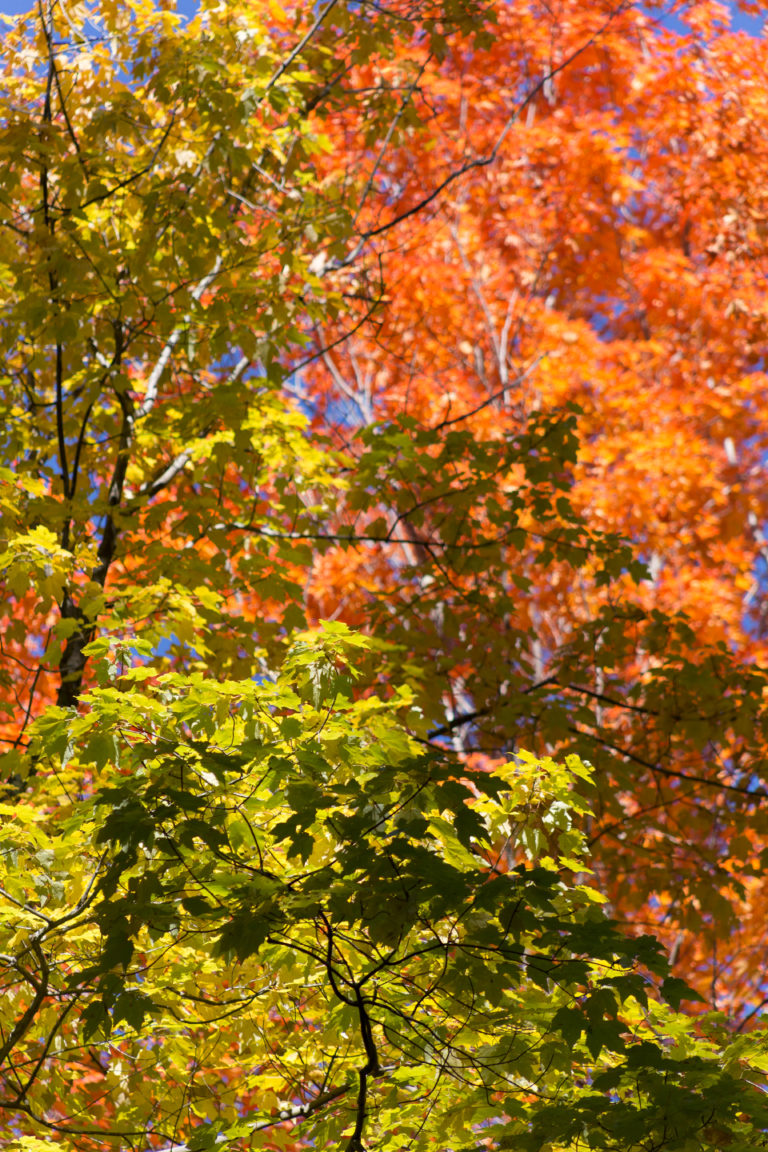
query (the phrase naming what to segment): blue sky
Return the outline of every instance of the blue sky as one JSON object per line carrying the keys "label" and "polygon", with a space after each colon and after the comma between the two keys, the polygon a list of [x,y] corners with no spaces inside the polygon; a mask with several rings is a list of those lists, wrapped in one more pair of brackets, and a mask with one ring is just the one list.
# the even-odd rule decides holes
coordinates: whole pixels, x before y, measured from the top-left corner
{"label": "blue sky", "polygon": [[[8,15],[12,15],[28,11],[34,6],[34,0],[0,0],[0,13]],[[192,14],[197,7],[196,0],[179,0],[175,5],[176,10],[184,14]]]}
{"label": "blue sky", "polygon": [[[736,30],[743,30],[753,35],[759,35],[768,16],[768,8],[765,17],[746,16],[738,10],[735,2],[726,2],[732,13],[732,27]],[[668,18],[661,21],[663,25],[671,30],[677,30],[682,29],[682,25],[673,18]]]}
{"label": "blue sky", "polygon": [[[763,17],[747,17],[737,12],[735,4],[731,2],[730,6],[734,14],[734,27],[745,30],[753,34],[759,34],[763,22]],[[29,10],[33,5],[32,0],[0,0],[0,13],[11,15]],[[176,10],[184,14],[191,14],[197,7],[197,0],[177,0]],[[674,27],[674,21],[670,21],[666,25],[670,28]]]}

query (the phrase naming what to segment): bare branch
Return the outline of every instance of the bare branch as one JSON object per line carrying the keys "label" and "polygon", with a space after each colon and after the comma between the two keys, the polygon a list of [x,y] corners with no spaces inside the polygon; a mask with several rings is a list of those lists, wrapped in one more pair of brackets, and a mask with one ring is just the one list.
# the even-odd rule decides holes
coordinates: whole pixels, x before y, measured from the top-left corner
{"label": "bare branch", "polygon": [[374,163],[368,179],[361,195],[352,225],[355,226],[373,185],[374,180],[388,148],[395,130],[407,107],[411,101],[431,57],[430,53],[422,64],[416,77],[402,98],[400,105],[390,124],[378,155]]}
{"label": "bare branch", "polygon": [[[136,419],[140,419],[148,415],[156,403],[160,381],[172,355],[173,350],[178,343],[191,319],[191,315],[187,314],[180,325],[169,336],[147,381],[144,399],[136,414]],[[203,294],[217,276],[222,264],[222,258],[218,256],[211,271],[199,282],[191,294],[195,301],[199,301]]]}
{"label": "bare branch", "polygon": [[339,0],[330,0],[318,16],[314,24],[276,70],[270,79],[261,97],[262,101],[278,80],[290,66],[320,28],[331,11],[337,4]]}

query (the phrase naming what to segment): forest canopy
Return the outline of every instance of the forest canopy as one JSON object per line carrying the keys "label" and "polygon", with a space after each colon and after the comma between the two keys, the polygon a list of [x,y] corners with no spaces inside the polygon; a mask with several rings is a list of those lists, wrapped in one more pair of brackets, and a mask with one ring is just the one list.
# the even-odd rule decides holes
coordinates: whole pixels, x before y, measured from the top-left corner
{"label": "forest canopy", "polygon": [[766,930],[768,675],[765,291],[768,262],[768,43],[757,27],[763,4],[606,0],[367,0],[202,2],[191,13],[159,0],[40,0],[26,15],[2,17],[0,132],[0,1143],[15,1152],[343,1149],[347,1152],[751,1152],[768,1145]]}

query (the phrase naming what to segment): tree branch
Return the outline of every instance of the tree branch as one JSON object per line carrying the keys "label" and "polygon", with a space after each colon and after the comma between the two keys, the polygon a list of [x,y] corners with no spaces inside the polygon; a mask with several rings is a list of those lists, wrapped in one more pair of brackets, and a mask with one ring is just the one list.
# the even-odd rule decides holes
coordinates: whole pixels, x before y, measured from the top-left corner
{"label": "tree branch", "polygon": [[[191,319],[191,314],[187,314],[180,325],[169,336],[147,381],[144,399],[136,413],[136,420],[141,419],[148,415],[156,403],[160,381],[174,349],[180,339]],[[217,256],[213,268],[197,285],[191,293],[192,298],[197,302],[218,274],[222,264],[222,256]]]}
{"label": "tree branch", "polygon": [[575,61],[595,43],[613,21],[623,5],[619,4],[599,29],[583,44],[558,65],[552,68],[530,91],[508,118],[498,136],[490,152],[483,156],[469,160],[450,173],[430,191],[409,208],[396,215],[386,223],[363,232],[353,250],[344,258],[335,262],[330,266],[334,271],[346,267],[356,260],[369,240],[387,232],[409,218],[421,212],[439,197],[443,191],[469,172],[487,167],[494,163],[502,146],[513,126],[538,94],[551,84],[553,78]]}
{"label": "tree branch", "polygon": [[337,4],[339,0],[329,0],[328,4],[319,14],[314,24],[279,66],[269,80],[260,98],[262,101],[278,80],[290,66],[319,29],[331,11]]}
{"label": "tree branch", "polygon": [[35,995],[11,1032],[7,1040],[0,1048],[0,1067],[3,1064],[18,1042],[30,1027],[48,992],[48,983],[49,973],[48,966],[41,948],[37,940],[33,937],[30,946],[37,958],[40,969],[40,979],[35,988]]}

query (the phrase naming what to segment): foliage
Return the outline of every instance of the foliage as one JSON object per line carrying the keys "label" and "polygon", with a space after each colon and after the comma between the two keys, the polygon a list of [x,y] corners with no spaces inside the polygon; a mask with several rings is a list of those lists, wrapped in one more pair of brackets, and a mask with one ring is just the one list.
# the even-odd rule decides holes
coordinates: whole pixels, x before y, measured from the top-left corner
{"label": "foliage", "polygon": [[[310,605],[317,619],[334,614],[389,639],[400,653],[381,677],[405,676],[420,700],[434,740],[465,755],[507,756],[516,749],[579,754],[594,762],[598,790],[591,835],[600,881],[620,919],[661,932],[684,975],[708,1001],[746,1028],[765,1007],[766,750],[765,215],[764,152],[766,40],[739,29],[721,4],[685,4],[675,17],[648,5],[561,4],[558,17],[537,3],[500,4],[494,44],[428,69],[420,85],[433,148],[407,137],[387,153],[386,175],[399,192],[389,211],[405,210],[453,164],[465,168],[462,178],[378,245],[388,298],[376,325],[363,326],[338,348],[328,348],[338,328],[328,321],[315,332],[318,359],[303,380],[316,428],[355,455],[359,486],[339,509],[340,532],[353,523],[362,542],[342,553],[315,555]],[[534,498],[503,449],[572,411],[573,425],[545,460]],[[432,462],[410,459],[397,440],[416,426]],[[617,535],[630,542],[645,576],[606,546]],[[374,436],[381,468],[372,471]]]}
{"label": "foliage", "polygon": [[[6,805],[4,929],[15,960],[6,1003],[23,1026],[24,1046],[9,1053],[6,1091],[15,1095],[17,1112],[86,1149],[109,1137],[132,1144],[183,1141],[201,1150],[235,1138],[268,1149],[307,1139],[314,1147],[464,1147],[474,1133],[503,1147],[567,1146],[587,1135],[591,1148],[717,1147],[710,1131],[728,1131],[731,1147],[747,1150],[768,1118],[759,1085],[768,1056],[762,1041],[740,1042],[723,1069],[713,1036],[690,1034],[690,1020],[648,996],[656,986],[672,1003],[691,992],[672,979],[655,939],[626,937],[606,916],[586,878],[585,837],[572,820],[585,806],[569,790],[574,777],[590,782],[590,771],[574,757],[566,767],[530,756],[456,778],[451,767],[407,738],[401,722],[410,696],[353,698],[354,662],[364,642],[340,623],[298,636],[274,682],[217,680],[172,671],[149,677],[146,664],[101,667],[105,684],[86,694],[80,714],[52,707],[35,725],[35,749],[47,768],[46,811],[32,804]],[[509,870],[484,865],[500,836],[521,846],[521,862]],[[84,776],[91,780],[87,797],[71,799]]]}
{"label": "foliage", "polygon": [[[643,121],[634,91],[686,50],[676,83],[694,85],[700,56],[725,68],[716,5],[691,5],[689,39],[667,39],[648,14],[623,5],[567,3],[564,21],[533,3],[207,3],[189,20],[150,0],[44,3],[8,26],[2,53],[0,215],[3,469],[0,473],[2,599],[0,913],[0,1101],[10,1149],[215,1148],[473,1149],[753,1152],[768,1132],[765,1038],[703,1008],[697,956],[738,914],[762,865],[762,822],[754,817],[764,675],[743,644],[744,620],[731,603],[722,628],[704,629],[684,596],[659,596],[650,538],[614,514],[597,479],[613,407],[628,421],[626,393],[681,337],[667,316],[650,335],[626,314],[639,277],[662,293],[661,264],[679,281],[680,262],[655,252],[675,229],[642,196],[661,195],[663,90]],[[676,974],[644,917],[700,934],[689,969]],[[683,587],[701,539],[728,538],[717,519],[698,523],[671,567]],[[626,254],[612,263],[590,247],[609,205]],[[696,876],[674,837],[691,804],[697,804],[686,834],[709,867]],[[647,166],[647,185],[625,170],[637,151]],[[735,373],[755,364],[756,330]],[[643,870],[631,854],[662,842]],[[730,106],[712,80],[711,108]],[[729,841],[732,860],[706,857]],[[759,220],[759,192],[742,212]],[[708,250],[691,226],[689,251]],[[675,397],[694,380],[680,368]],[[754,258],[736,245],[731,266]]]}

